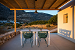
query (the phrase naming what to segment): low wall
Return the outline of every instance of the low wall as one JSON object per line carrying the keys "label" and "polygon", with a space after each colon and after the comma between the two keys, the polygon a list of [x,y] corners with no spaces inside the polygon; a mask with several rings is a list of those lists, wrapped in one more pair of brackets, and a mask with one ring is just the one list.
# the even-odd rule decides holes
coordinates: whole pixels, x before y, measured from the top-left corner
{"label": "low wall", "polygon": [[16,31],[18,32],[9,32],[2,35],[0,35],[0,45],[4,44],[4,43],[17,35],[20,34],[20,31]]}

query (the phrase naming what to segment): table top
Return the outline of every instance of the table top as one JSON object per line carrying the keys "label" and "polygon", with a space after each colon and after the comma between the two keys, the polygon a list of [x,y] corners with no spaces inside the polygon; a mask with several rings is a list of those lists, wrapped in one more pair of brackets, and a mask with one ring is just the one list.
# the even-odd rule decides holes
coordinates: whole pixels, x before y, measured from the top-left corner
{"label": "table top", "polygon": [[[40,31],[40,29],[31,29],[30,31]],[[47,29],[42,29],[42,31],[50,31]],[[23,30],[20,31],[28,31],[30,30],[28,29],[25,29]]]}

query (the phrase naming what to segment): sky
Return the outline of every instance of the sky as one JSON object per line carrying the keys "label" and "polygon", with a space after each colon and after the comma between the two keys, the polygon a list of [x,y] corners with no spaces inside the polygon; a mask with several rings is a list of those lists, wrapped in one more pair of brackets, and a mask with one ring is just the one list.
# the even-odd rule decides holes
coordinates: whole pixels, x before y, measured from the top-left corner
{"label": "sky", "polygon": [[[58,14],[58,10],[37,10],[37,12],[41,13],[45,13],[49,14],[54,15]],[[35,10],[23,10],[26,12],[35,12]]]}

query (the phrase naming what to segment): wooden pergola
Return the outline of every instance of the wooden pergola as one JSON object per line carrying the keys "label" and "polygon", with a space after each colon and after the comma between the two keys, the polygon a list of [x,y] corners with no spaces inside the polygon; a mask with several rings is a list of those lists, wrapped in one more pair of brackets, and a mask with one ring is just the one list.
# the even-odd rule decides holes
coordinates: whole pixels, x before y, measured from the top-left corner
{"label": "wooden pergola", "polygon": [[15,33],[16,31],[16,10],[61,10],[58,8],[62,6],[69,1],[71,0],[0,0],[0,3],[4,5],[10,9],[10,10],[14,10],[14,21]]}

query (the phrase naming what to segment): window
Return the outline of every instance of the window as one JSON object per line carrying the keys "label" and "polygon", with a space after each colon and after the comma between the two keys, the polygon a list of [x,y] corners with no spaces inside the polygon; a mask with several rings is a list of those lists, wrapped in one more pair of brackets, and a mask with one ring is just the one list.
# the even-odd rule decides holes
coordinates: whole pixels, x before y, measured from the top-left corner
{"label": "window", "polygon": [[63,23],[68,23],[68,14],[64,14],[63,17]]}

